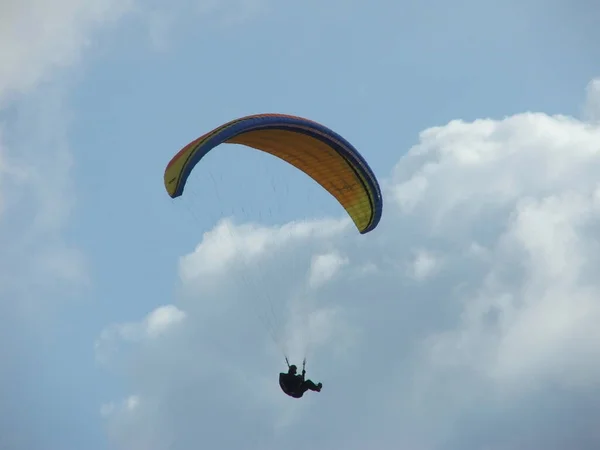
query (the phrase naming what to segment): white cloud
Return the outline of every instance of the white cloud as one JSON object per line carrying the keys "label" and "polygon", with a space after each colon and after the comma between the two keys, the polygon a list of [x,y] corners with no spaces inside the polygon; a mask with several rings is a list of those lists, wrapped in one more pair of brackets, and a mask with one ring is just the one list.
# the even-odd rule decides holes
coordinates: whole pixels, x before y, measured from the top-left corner
{"label": "white cloud", "polygon": [[[189,313],[188,334],[169,347],[146,353],[127,373],[140,394],[165,407],[131,425],[142,436],[143,430],[179,438],[169,449],[185,448],[200,439],[210,439],[214,445],[251,448],[280,448],[283,440],[287,448],[399,448],[437,449],[524,448],[595,448],[599,443],[597,430],[600,369],[600,336],[596,325],[600,320],[599,217],[600,128],[572,118],[529,113],[498,120],[458,121],[423,131],[420,143],[401,159],[386,186],[386,212],[377,231],[362,237],[335,222],[301,225],[266,228],[222,222],[206,235],[194,253],[183,258],[180,267],[185,294],[181,299]],[[296,402],[282,396],[276,382],[278,355],[266,338],[267,333],[248,319],[250,311],[262,307],[252,302],[242,274],[261,277],[260,290],[282,308],[283,323],[292,328],[310,330],[323,341],[309,356],[309,376],[324,382],[324,391]],[[334,277],[314,291],[300,274],[321,265],[315,272],[326,280],[338,267],[343,254],[345,276]],[[184,418],[235,427],[236,436],[208,427],[199,430]],[[565,417],[565,413],[585,409],[584,422]],[[115,434],[116,441],[131,446],[131,427],[125,439]],[[414,264],[409,272],[398,271],[411,257]],[[168,448],[163,444],[149,445],[150,450]]]}
{"label": "white cloud", "polygon": [[340,270],[344,265],[348,264],[348,259],[337,252],[329,252],[331,253],[321,254],[314,257],[311,264],[308,283],[312,288],[316,288],[331,280]]}
{"label": "white cloud", "polygon": [[600,120],[600,78],[591,80],[587,87],[587,94],[583,112],[585,117],[587,121],[594,123],[598,123]]}
{"label": "white cloud", "polygon": [[148,314],[141,321],[121,323],[111,325],[102,330],[95,344],[96,354],[97,359],[101,362],[107,363],[118,348],[121,342],[130,342],[134,343],[146,340],[155,340],[167,335],[172,330],[181,326],[186,318],[186,313],[173,305],[165,305],[155,309]]}
{"label": "white cloud", "polygon": [[147,335],[154,338],[164,334],[170,328],[182,322],[185,318],[186,314],[173,305],[167,305],[156,309],[147,317],[145,327]]}
{"label": "white cloud", "polygon": [[409,273],[418,281],[424,281],[434,274],[438,269],[441,263],[441,261],[433,254],[424,250],[418,250],[413,260]]}
{"label": "white cloud", "polygon": [[238,267],[259,262],[261,258],[267,257],[290,242],[304,239],[310,236],[320,238],[332,235],[348,227],[349,221],[340,221],[326,220],[314,222],[307,222],[291,223],[280,227],[264,228],[254,224],[245,224],[236,227],[230,219],[222,219],[213,230],[204,233],[203,239],[194,252],[182,258],[180,265],[180,274],[183,280],[187,281],[202,276],[216,276],[226,274],[228,267]]}
{"label": "white cloud", "polygon": [[[430,167],[427,178],[428,189],[415,205],[427,217],[434,217],[439,227],[433,233],[441,237],[448,224],[455,232],[454,238],[482,240],[492,253],[492,266],[479,286],[473,283],[474,298],[466,302],[463,326],[435,345],[445,360],[465,361],[477,370],[488,371],[490,376],[520,383],[532,378],[553,377],[554,382],[564,383],[598,374],[600,366],[587,358],[600,356],[600,346],[576,344],[581,333],[592,343],[598,336],[588,321],[599,318],[595,300],[599,286],[592,280],[590,270],[596,262],[597,235],[593,231],[599,217],[596,196],[598,181],[595,173],[600,162],[600,129],[563,117],[550,118],[539,114],[525,114],[498,122],[486,121],[473,124],[462,146],[455,144],[456,152],[439,149],[433,162],[428,160],[417,173],[424,174]],[[506,143],[493,151],[498,156],[486,159],[455,157],[479,149],[490,156],[488,140],[494,140],[494,136],[502,136]],[[452,142],[456,142],[455,127],[463,128],[468,125],[450,124],[450,130],[438,129],[428,132],[434,142],[451,135]],[[460,172],[470,172],[470,181],[458,182]],[[430,141],[426,140],[412,152],[415,156]],[[573,360],[573,351],[587,356]],[[395,192],[402,192],[405,183],[401,182]],[[568,360],[573,370],[563,370]],[[443,190],[449,191],[446,199],[440,195]],[[494,219],[489,225],[481,220]],[[506,147],[506,156],[500,152]]]}
{"label": "white cloud", "polygon": [[39,83],[48,79],[54,69],[72,65],[81,55],[82,50],[88,45],[91,35],[100,26],[119,18],[133,6],[130,0],[95,0],[83,2],[78,0],[62,0],[50,3],[42,0],[4,0],[0,6],[0,61],[3,69],[0,73],[0,101],[6,100],[6,95],[14,91],[20,93],[36,87]]}

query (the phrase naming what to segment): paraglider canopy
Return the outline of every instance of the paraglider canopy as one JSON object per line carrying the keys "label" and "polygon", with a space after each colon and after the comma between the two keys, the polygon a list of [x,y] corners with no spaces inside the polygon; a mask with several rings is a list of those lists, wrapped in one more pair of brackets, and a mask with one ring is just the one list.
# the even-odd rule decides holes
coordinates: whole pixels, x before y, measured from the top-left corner
{"label": "paraglider canopy", "polygon": [[285,161],[308,175],[332,195],[344,208],[361,234],[371,231],[379,224],[382,212],[382,198],[378,181],[365,160],[351,144],[338,134],[326,127],[313,121],[295,116],[280,114],[260,114],[242,117],[224,124],[205,134],[188,144],[173,157],[165,169],[164,178],[165,187],[169,195],[174,198],[182,195],[189,175],[196,165],[209,151],[223,143],[240,144],[268,153]]}

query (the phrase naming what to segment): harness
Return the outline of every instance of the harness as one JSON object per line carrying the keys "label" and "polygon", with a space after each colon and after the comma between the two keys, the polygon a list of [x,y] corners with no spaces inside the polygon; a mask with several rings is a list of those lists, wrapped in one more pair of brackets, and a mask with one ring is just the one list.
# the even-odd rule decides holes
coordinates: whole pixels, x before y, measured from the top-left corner
{"label": "harness", "polygon": [[[280,373],[279,382],[280,387],[285,394],[294,398],[301,398],[303,394],[302,393],[298,393],[294,391],[290,391],[288,390],[286,385],[283,383],[282,378]],[[303,359],[302,371],[305,372],[306,359]],[[289,369],[290,365],[288,360],[286,356],[286,362]]]}

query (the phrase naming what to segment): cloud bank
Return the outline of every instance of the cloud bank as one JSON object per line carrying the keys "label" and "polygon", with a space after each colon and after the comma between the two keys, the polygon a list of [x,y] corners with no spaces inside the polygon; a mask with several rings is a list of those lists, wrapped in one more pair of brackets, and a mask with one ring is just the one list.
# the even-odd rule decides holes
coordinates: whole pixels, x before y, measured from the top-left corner
{"label": "cloud bank", "polygon": [[[597,448],[600,444],[599,422],[600,336],[599,226],[600,222],[600,130],[589,113],[600,100],[594,80],[588,90],[586,119],[533,113],[519,114],[499,120],[456,121],[422,131],[419,142],[404,155],[384,182],[385,213],[377,231],[358,237],[345,218],[294,223],[272,228],[221,220],[180,263],[181,291],[175,310],[186,320],[172,323],[177,332],[153,340],[148,332],[137,346],[127,348],[129,363],[121,369],[135,389],[136,407],[103,408],[115,443],[119,448],[155,450],[188,448],[209,440],[223,448],[299,448],[491,450]],[[278,329],[275,339],[298,358],[309,351],[308,375],[325,384],[322,392],[297,401],[285,398],[277,386],[277,372],[285,367],[268,331]],[[249,319],[258,312],[281,319],[278,326]],[[117,333],[111,344],[118,355],[125,337]],[[146,319],[130,329],[145,330]]]}

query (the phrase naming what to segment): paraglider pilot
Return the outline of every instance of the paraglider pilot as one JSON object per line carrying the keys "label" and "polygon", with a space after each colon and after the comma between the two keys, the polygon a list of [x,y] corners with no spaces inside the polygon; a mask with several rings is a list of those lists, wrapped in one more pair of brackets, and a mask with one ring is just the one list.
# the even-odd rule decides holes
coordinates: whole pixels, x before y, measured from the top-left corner
{"label": "paraglider pilot", "polygon": [[280,373],[279,378],[279,384],[284,393],[293,398],[301,398],[305,392],[309,390],[313,391],[320,392],[322,387],[322,383],[315,384],[313,381],[305,379],[305,369],[302,370],[302,375],[297,375],[297,367],[294,365],[290,365],[287,373]]}

